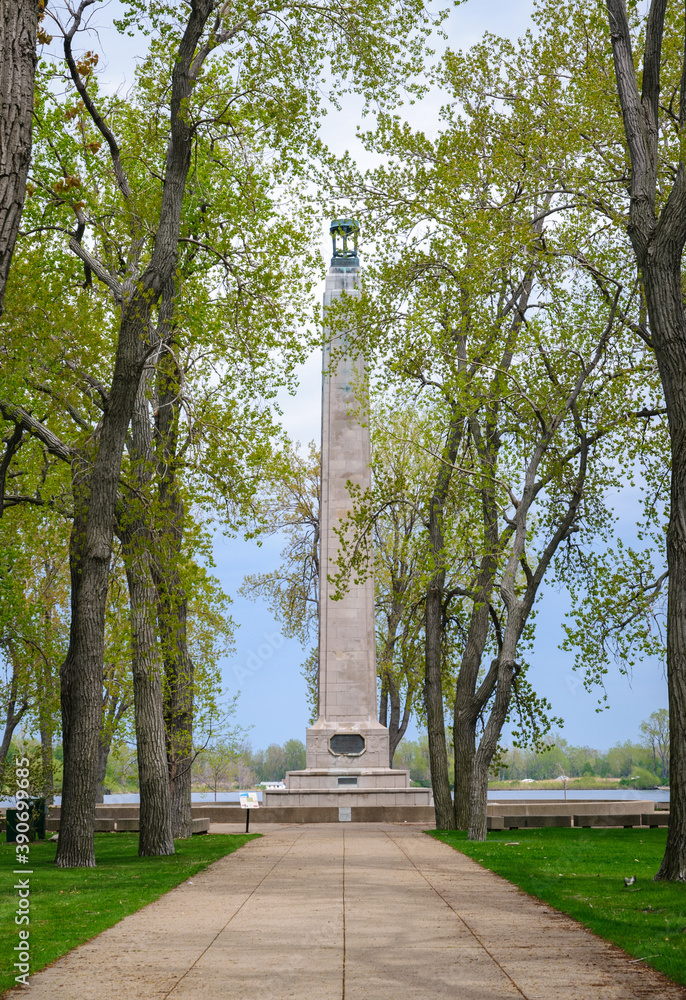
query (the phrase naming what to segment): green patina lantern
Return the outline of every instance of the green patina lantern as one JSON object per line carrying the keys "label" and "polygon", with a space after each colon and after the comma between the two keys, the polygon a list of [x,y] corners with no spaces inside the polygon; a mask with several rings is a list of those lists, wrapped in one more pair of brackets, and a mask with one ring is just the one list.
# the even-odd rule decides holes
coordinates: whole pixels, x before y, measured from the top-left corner
{"label": "green patina lantern", "polygon": [[355,219],[346,218],[333,220],[330,226],[330,230],[333,246],[332,266],[355,266],[359,264],[358,255],[357,240],[360,229],[359,223]]}

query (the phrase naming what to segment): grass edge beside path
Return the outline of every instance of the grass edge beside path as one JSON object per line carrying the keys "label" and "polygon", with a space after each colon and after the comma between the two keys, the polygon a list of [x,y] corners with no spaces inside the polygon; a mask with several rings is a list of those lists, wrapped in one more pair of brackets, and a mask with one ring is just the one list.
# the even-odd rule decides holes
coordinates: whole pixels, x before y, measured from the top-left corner
{"label": "grass edge beside path", "polygon": [[[430,835],[463,853],[532,896],[574,919],[595,933],[679,984],[686,985],[686,883],[653,882],[665,849],[666,829],[583,829],[549,828],[489,832],[486,842],[467,841],[465,831],[427,831]],[[624,877],[637,876],[635,885],[625,888]]]}
{"label": "grass edge beside path", "polygon": [[[0,953],[4,956],[16,955],[15,948],[19,942],[18,930],[26,928],[15,924],[19,893],[12,887],[24,877],[30,880],[30,975],[36,973],[79,945],[90,940],[125,917],[156,900],[181,883],[260,835],[256,834],[212,834],[175,841],[176,853],[168,857],[138,858],[138,833],[104,833],[95,835],[96,868],[58,869],[54,866],[56,843],[35,842],[30,845],[29,876],[15,875],[15,844],[0,843],[0,858],[3,875],[3,890],[0,894]],[[16,970],[7,969],[16,959],[12,958],[0,966],[0,997],[15,985]]]}

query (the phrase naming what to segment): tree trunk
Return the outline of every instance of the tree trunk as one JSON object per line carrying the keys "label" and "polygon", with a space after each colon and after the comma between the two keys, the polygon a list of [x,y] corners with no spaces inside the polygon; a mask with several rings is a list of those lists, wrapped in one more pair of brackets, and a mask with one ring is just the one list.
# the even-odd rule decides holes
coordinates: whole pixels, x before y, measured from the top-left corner
{"label": "tree trunk", "polygon": [[[670,746],[673,757],[670,773],[670,822],[665,855],[655,879],[686,881],[686,373],[686,322],[681,282],[682,257],[686,238],[686,172],[681,154],[667,199],[661,183],[662,208],[658,210],[657,198],[660,127],[660,81],[665,14],[667,6],[665,0],[651,0],[646,24],[642,82],[639,90],[625,0],[606,0],[617,88],[631,163],[629,222],[627,227],[644,287],[652,341],[664,391],[669,424],[672,465],[670,515],[667,537],[668,590],[667,663],[670,725]],[[686,123],[685,97],[682,86],[678,125],[680,132]],[[680,75],[683,81],[684,58],[682,53]]]}
{"label": "tree trunk", "polygon": [[470,791],[469,814],[467,829],[468,829],[468,840],[485,841],[487,837],[487,807],[488,773],[490,763],[487,759],[485,754],[479,754],[477,749],[473,758]]}
{"label": "tree trunk", "polygon": [[139,779],[140,815],[139,856],[169,855],[174,853],[171,818],[170,791],[165,742],[165,730],[163,709],[162,672],[154,623],[156,592],[150,575],[147,533],[135,530],[141,527],[140,522],[133,522],[121,533],[130,599],[132,638],[132,661],[135,723]]}
{"label": "tree trunk", "polygon": [[[495,695],[490,714],[473,760],[469,810],[468,839],[485,841],[487,828],[487,798],[488,774],[510,706],[514,676],[516,671],[515,658],[517,648],[543,578],[558,547],[576,518],[583,495],[589,447],[588,438],[584,434],[580,448],[579,464],[567,508],[542,553],[534,571],[529,570],[526,590],[521,598],[516,597],[515,582],[523,554],[527,532],[527,517],[535,495],[535,475],[545,451],[543,447],[536,448],[526,473],[526,485],[516,512],[517,525],[514,543],[506,569],[500,584],[500,590],[507,608],[507,623],[499,642],[499,655],[493,662],[474,697],[475,705],[486,705],[495,689]],[[567,399],[568,406],[580,389],[580,382]]]}
{"label": "tree trunk", "polygon": [[121,327],[109,404],[103,418],[100,439],[93,467],[81,466],[74,487],[75,514],[70,546],[71,578],[71,620],[69,650],[61,669],[64,760],[64,781],[61,816],[61,827],[56,863],[58,867],[94,866],[93,820],[97,782],[97,752],[102,712],[101,707],[103,679],[104,631],[113,525],[126,434],[131,418],[141,375],[143,352],[154,295],[142,295],[139,287],[126,308]]}
{"label": "tree trunk", "polygon": [[103,730],[98,748],[97,775],[96,805],[104,803],[104,796],[106,772],[111,745]]}
{"label": "tree trunk", "polygon": [[24,699],[16,712],[18,682],[17,677],[17,667],[10,649],[10,654],[13,664],[13,670],[6,714],[5,725],[2,741],[0,745],[0,788],[4,781],[6,763],[13,734],[15,730],[29,706],[28,701]]}
{"label": "tree trunk", "polygon": [[454,803],[456,828],[463,830],[468,828],[469,822],[472,775],[476,748],[476,726],[479,713],[484,706],[475,697],[478,676],[488,635],[489,621],[488,601],[494,573],[492,569],[485,584],[481,588],[472,610],[468,635],[460,666],[455,691],[453,735],[454,741]]}
{"label": "tree trunk", "polygon": [[671,464],[670,516],[667,537],[667,563],[669,571],[667,628],[667,667],[670,731],[670,820],[665,854],[655,880],[686,881],[686,522],[684,516],[686,509],[686,320],[682,300],[679,260],[673,259],[666,268],[644,262],[642,270],[654,347],[666,400],[670,430]]}
{"label": "tree trunk", "polygon": [[[54,699],[56,695],[54,678],[49,661],[41,658],[37,664],[37,670],[40,681],[41,690],[38,694],[38,716],[43,780],[42,794],[46,802],[46,807],[52,805],[54,796],[54,763],[53,742],[55,726],[54,710],[55,706]],[[46,612],[45,619],[50,624],[50,614]]]}
{"label": "tree trunk", "polygon": [[104,785],[108,760],[111,749],[113,739],[122,718],[131,706],[132,702],[118,697],[117,693],[113,693],[112,677],[108,678],[106,670],[106,692],[103,703],[102,719],[98,752],[98,787],[96,799],[98,803],[104,802]]}
{"label": "tree trunk", "polygon": [[[469,828],[476,748],[476,727],[479,716],[490,699],[496,679],[496,667],[493,663],[486,678],[477,691],[478,678],[489,634],[490,618],[490,605],[498,563],[498,554],[502,544],[499,531],[499,513],[496,501],[495,470],[501,439],[494,431],[498,424],[498,408],[499,404],[498,375],[491,389],[493,395],[481,426],[475,414],[470,417],[470,433],[479,454],[482,472],[481,501],[485,549],[480,561],[474,587],[474,594],[467,637],[456,682],[453,719],[454,761],[454,804],[456,828],[463,830]],[[531,285],[530,277],[524,283],[518,304],[519,308],[506,338],[500,371],[509,368],[515,333],[525,314]],[[502,639],[496,627],[498,643]]]}
{"label": "tree trunk", "polygon": [[54,796],[53,749],[53,734],[51,725],[46,725],[41,721],[40,728],[41,754],[43,780],[42,787],[42,795],[45,799],[46,807],[52,805]]}
{"label": "tree trunk", "polygon": [[446,436],[446,442],[430,505],[428,530],[431,556],[433,560],[433,575],[429,583],[425,599],[425,672],[424,687],[431,774],[436,816],[436,828],[441,829],[455,829],[455,817],[449,782],[442,683],[442,654],[444,627],[444,611],[443,604],[446,573],[445,568],[443,517],[452,479],[452,471],[463,430],[463,419],[459,413],[453,412]]}
{"label": "tree trunk", "polygon": [[394,755],[407,730],[411,715],[411,708],[414,689],[409,683],[401,716],[401,703],[400,692],[394,679],[390,676],[388,684],[388,695],[390,703],[389,738],[389,767],[393,767]]}
{"label": "tree trunk", "polygon": [[194,665],[188,652],[186,635],[187,617],[187,599],[177,571],[171,571],[164,583],[158,603],[160,627],[165,667],[165,726],[171,797],[172,828],[175,837],[182,838],[192,836],[191,789],[191,772],[193,760],[193,725]]}
{"label": "tree trunk", "polygon": [[[178,479],[177,439],[179,414],[180,376],[171,354],[166,354],[160,361],[158,383],[158,404],[156,420],[160,511],[157,528],[157,556],[153,568],[158,597],[158,617],[165,671],[165,724],[171,796],[172,829],[175,837],[182,838],[192,836],[191,789],[193,745],[194,665],[188,651],[187,636],[187,599],[179,569],[184,533],[185,509]],[[171,305],[173,289],[165,289],[165,294]],[[166,320],[171,327],[171,315]]]}
{"label": "tree trunk", "polygon": [[454,808],[456,829],[465,830],[469,827],[470,802],[472,779],[476,746],[476,720],[470,712],[456,698],[455,705],[455,721],[453,729],[454,747]]}
{"label": "tree trunk", "polygon": [[499,741],[501,731],[509,710],[514,672],[514,661],[510,658],[504,660],[502,653],[498,665],[496,690],[494,702],[488,721],[473,760],[472,779],[470,794],[468,840],[485,841],[487,832],[487,804],[488,772]]}
{"label": "tree trunk", "polygon": [[109,569],[109,543],[102,517],[98,518],[88,535],[89,485],[84,469],[86,463],[75,460],[72,466],[73,472],[74,517],[70,539],[71,615],[69,648],[60,672],[63,743],[63,782],[60,831],[56,861],[57,867],[94,867],[94,814],[96,797],[98,749],[101,723],[102,671],[104,644],[104,619]]}
{"label": "tree trunk", "polygon": [[0,0],[0,315],[2,315],[4,294],[19,227],[26,191],[26,184],[31,154],[36,54],[36,37],[40,11],[39,0]]}
{"label": "tree trunk", "polygon": [[213,7],[211,0],[196,0],[191,9],[172,72],[170,131],[158,228],[150,262],[123,305],[112,383],[102,423],[95,461],[75,491],[75,511],[71,547],[72,590],[70,644],[61,672],[64,758],[64,779],[60,835],[56,860],[57,867],[95,866],[93,824],[97,778],[97,751],[101,712],[105,615],[110,555],[123,451],[142,372],[151,315],[166,284],[172,279],[177,260],[182,202],[191,159],[193,134],[183,109],[193,90],[189,73],[200,37]]}
{"label": "tree trunk", "polygon": [[439,572],[429,588],[426,597],[425,664],[425,696],[431,776],[434,798],[437,829],[454,829],[454,812],[449,781],[442,686],[442,599],[443,591],[442,580],[443,574]]}
{"label": "tree trunk", "polygon": [[153,295],[144,296],[139,286],[125,309],[121,326],[109,403],[104,415],[94,464],[75,459],[73,484],[75,513],[70,543],[71,584],[71,619],[69,649],[61,670],[61,689],[64,759],[64,774],[60,836],[56,861],[58,867],[94,867],[93,820],[97,786],[98,749],[102,714],[104,631],[112,537],[124,445],[138,390]]}
{"label": "tree trunk", "polygon": [[381,674],[381,688],[379,706],[379,721],[382,726],[388,727],[388,671],[383,670]]}
{"label": "tree trunk", "polygon": [[[132,643],[132,667],[140,804],[139,856],[173,855],[169,777],[166,751],[162,665],[156,629],[157,594],[152,575],[154,536],[148,523],[143,499],[149,490],[155,468],[148,400],[148,376],[141,379],[132,418],[129,445],[132,473],[138,489],[127,505],[120,503],[117,509],[117,532],[121,541],[129,591]],[[159,327],[164,327],[172,308],[172,294],[166,287],[160,307]]]}

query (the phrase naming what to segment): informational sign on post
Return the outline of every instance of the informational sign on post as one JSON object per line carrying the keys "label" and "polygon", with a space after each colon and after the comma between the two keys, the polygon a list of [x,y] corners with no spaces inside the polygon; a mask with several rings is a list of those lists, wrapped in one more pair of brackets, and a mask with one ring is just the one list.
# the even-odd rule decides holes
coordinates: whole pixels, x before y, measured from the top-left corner
{"label": "informational sign on post", "polygon": [[257,792],[253,791],[239,792],[239,800],[241,808],[247,810],[246,815],[246,833],[249,833],[249,826],[250,810],[259,808],[259,802]]}
{"label": "informational sign on post", "polygon": [[247,792],[239,792],[239,799],[241,808],[248,809],[259,808],[259,801],[257,792],[253,791],[249,791]]}

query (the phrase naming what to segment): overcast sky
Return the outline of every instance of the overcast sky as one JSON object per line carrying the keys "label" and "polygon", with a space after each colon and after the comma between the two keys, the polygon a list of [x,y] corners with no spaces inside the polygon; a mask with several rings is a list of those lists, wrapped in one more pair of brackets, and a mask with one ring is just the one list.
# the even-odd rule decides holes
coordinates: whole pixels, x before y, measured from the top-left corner
{"label": "overcast sky", "polygon": [[[235,596],[245,574],[275,569],[282,543],[277,539],[267,539],[262,546],[216,536],[216,572],[228,594],[234,598],[233,616],[238,626],[235,657],[223,665],[224,682],[231,695],[240,690],[238,721],[250,730],[250,739],[256,748],[291,738],[304,739],[307,716],[304,683],[299,672],[303,654],[296,642],[284,640],[265,608]],[[666,684],[661,663],[646,663],[636,668],[632,678],[623,677],[612,667],[606,684],[611,708],[599,714],[595,711],[598,695],[585,693],[579,677],[571,669],[572,657],[557,648],[563,637],[561,625],[567,605],[566,595],[549,585],[539,608],[536,646],[531,657],[532,679],[537,691],[552,702],[554,713],[566,719],[563,734],[570,742],[605,749],[616,741],[636,738],[640,722],[651,712],[667,704]],[[465,48],[477,41],[485,31],[517,37],[529,25],[533,4],[527,0],[469,0],[451,11],[447,31],[451,48]],[[313,356],[301,370],[298,397],[283,399],[285,426],[292,438],[300,441],[319,440],[320,424],[321,365],[319,356]],[[124,87],[132,81],[136,47],[105,27],[99,33],[101,81],[112,88]],[[339,114],[331,113],[324,119],[322,135],[335,151],[355,150],[355,130],[360,115],[354,101]],[[630,498],[617,493],[615,508],[627,533],[634,534]],[[424,128],[431,133],[437,105],[430,99],[418,110]],[[115,0],[98,13],[98,22],[104,26],[122,5]],[[323,245],[329,222],[322,220]]]}

